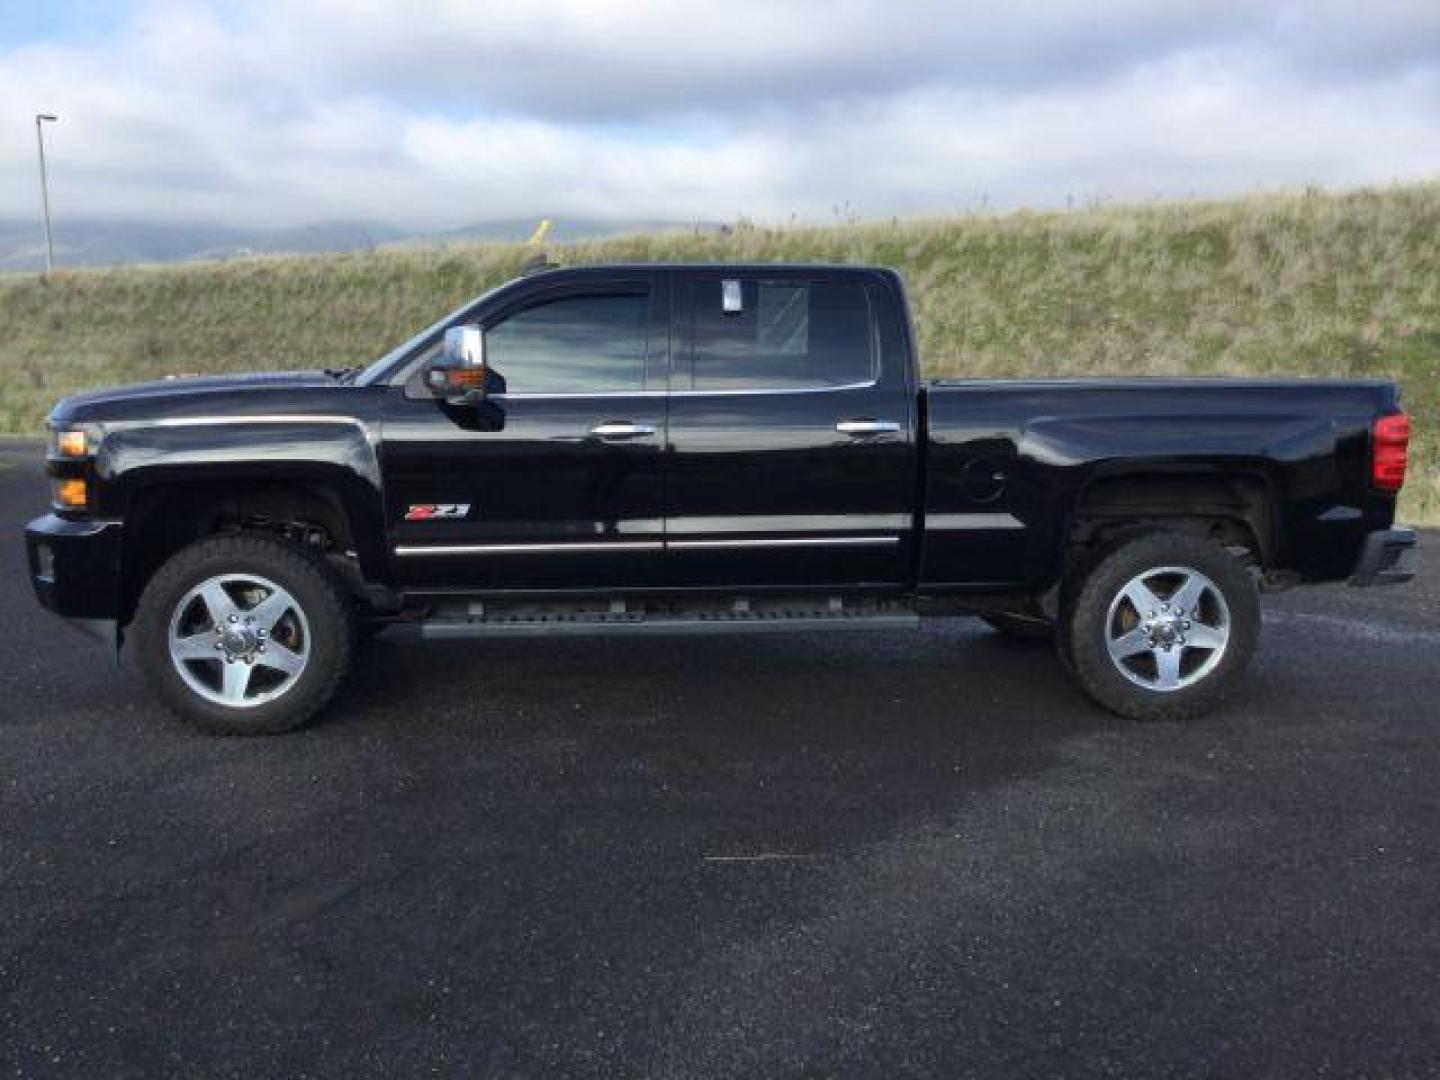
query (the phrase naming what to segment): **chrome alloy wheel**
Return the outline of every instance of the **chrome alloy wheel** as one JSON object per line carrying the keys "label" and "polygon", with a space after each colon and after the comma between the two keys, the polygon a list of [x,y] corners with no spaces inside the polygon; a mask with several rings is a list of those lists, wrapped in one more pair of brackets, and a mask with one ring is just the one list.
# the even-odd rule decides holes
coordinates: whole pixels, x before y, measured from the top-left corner
{"label": "chrome alloy wheel", "polygon": [[210,578],[189,591],[174,608],[168,635],[169,651],[174,666],[189,688],[208,701],[232,708],[253,707],[272,701],[293,687],[305,669],[311,654],[311,634],[304,611],[290,593],[266,578],[248,574],[228,574]]}
{"label": "chrome alloy wheel", "polygon": [[1127,680],[1149,691],[1170,692],[1186,689],[1204,679],[1222,660],[1230,638],[1231,624],[1229,608],[1219,588],[1209,577],[1190,567],[1166,566],[1144,571],[1130,580],[1110,602],[1106,623],[1106,644],[1110,659]]}

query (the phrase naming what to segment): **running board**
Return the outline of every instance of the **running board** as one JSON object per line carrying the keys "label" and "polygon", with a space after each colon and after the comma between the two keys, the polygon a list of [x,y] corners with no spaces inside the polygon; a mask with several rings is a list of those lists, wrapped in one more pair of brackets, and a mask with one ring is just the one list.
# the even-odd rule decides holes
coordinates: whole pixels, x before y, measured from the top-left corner
{"label": "running board", "polygon": [[785,613],[768,611],[750,612],[568,614],[425,619],[420,623],[421,637],[432,640],[461,638],[570,635],[755,633],[845,629],[868,630],[914,630],[920,627],[920,617],[913,611],[893,610],[883,611]]}

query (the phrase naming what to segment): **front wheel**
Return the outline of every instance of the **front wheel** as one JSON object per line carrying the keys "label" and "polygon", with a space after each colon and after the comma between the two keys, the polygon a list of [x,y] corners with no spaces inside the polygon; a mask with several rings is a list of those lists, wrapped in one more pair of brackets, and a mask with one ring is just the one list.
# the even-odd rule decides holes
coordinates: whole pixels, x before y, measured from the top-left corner
{"label": "front wheel", "polygon": [[1213,542],[1178,533],[1158,532],[1129,541],[1103,556],[1070,591],[1057,631],[1057,648],[1083,689],[1100,704],[1121,715],[1139,720],[1188,719],[1208,709],[1236,684],[1251,660],[1259,639],[1260,612],[1257,588],[1244,564]]}
{"label": "front wheel", "polygon": [[156,572],[143,593],[131,633],[139,665],[154,692],[174,711],[206,732],[221,734],[268,734],[292,730],[306,722],[328,702],[347,668],[355,632],[354,608],[332,571],[312,552],[263,533],[208,537],[177,553]]}

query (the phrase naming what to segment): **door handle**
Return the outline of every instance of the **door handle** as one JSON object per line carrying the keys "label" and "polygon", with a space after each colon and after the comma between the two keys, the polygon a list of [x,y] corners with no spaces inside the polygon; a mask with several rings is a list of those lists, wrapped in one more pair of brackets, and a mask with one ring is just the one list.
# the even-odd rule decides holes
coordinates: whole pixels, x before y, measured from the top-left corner
{"label": "door handle", "polygon": [[602,439],[627,439],[652,436],[656,433],[655,427],[650,424],[627,422],[607,421],[590,428],[589,433]]}
{"label": "door handle", "polygon": [[837,432],[853,436],[860,436],[882,434],[895,434],[900,432],[902,425],[893,421],[864,418],[841,420],[836,425]]}

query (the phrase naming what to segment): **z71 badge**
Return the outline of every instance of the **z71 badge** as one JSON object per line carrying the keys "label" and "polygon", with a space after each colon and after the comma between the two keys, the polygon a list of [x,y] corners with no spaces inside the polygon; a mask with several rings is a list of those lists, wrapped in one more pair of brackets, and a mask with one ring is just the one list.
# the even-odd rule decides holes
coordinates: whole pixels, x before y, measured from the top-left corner
{"label": "z71 badge", "polygon": [[469,504],[414,504],[409,507],[405,515],[405,521],[417,521],[437,519],[459,519],[467,517],[471,508]]}

